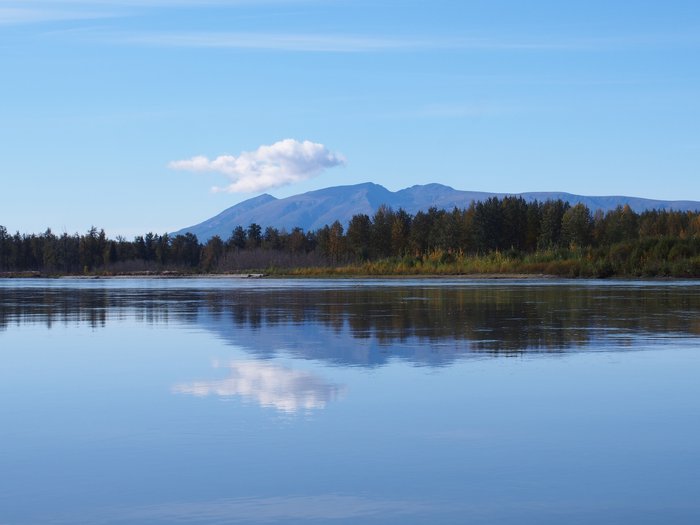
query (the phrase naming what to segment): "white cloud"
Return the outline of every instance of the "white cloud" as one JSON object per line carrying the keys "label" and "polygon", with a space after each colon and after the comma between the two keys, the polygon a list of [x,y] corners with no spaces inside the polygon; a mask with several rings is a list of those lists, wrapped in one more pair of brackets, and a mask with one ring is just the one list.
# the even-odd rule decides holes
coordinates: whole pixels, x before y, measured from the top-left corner
{"label": "white cloud", "polygon": [[342,155],[332,152],[322,144],[306,141],[300,142],[293,139],[286,139],[270,145],[264,145],[253,151],[242,152],[239,156],[222,155],[213,159],[203,156],[196,156],[189,159],[172,161],[168,166],[172,169],[199,172],[214,172],[226,175],[232,182],[226,187],[215,187],[214,191],[239,192],[243,193],[260,191],[302,181],[317,176],[326,169],[345,164],[346,160]]}

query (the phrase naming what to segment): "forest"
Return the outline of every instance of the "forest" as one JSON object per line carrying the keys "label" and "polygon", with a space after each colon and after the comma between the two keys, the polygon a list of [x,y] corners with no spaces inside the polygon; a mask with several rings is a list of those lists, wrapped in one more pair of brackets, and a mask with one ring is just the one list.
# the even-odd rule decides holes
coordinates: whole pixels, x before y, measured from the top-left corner
{"label": "forest", "polygon": [[383,206],[372,216],[356,214],[346,227],[338,221],[312,232],[297,228],[287,231],[255,224],[237,226],[226,240],[216,236],[202,243],[192,234],[174,236],[150,233],[128,240],[122,237],[111,239],[95,226],[83,234],[55,234],[50,228],[40,234],[11,234],[0,225],[0,272],[3,276],[28,275],[86,275],[195,274],[256,272],[275,275],[409,275],[536,274],[572,277],[700,277],[700,212],[686,212],[653,210],[636,213],[627,206],[604,213],[598,210],[594,213],[583,204],[571,206],[564,201],[527,202],[517,196],[472,203],[468,208],[447,210],[433,208],[413,214]]}

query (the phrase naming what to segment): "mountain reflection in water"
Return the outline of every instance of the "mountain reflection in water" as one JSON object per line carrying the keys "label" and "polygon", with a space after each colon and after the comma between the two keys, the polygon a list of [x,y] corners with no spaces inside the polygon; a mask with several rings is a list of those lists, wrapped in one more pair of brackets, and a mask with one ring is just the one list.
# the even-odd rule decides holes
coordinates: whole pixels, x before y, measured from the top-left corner
{"label": "mountain reflection in water", "polygon": [[[0,331],[10,323],[44,323],[49,327],[57,323],[87,323],[96,328],[117,319],[133,319],[147,323],[192,326],[211,332],[224,341],[241,347],[252,355],[266,358],[285,353],[298,358],[318,360],[337,365],[377,366],[395,357],[426,365],[445,365],[464,354],[509,354],[631,348],[673,338],[698,338],[700,334],[700,288],[658,285],[605,285],[568,283],[513,285],[498,283],[483,285],[426,282],[424,286],[375,286],[365,281],[354,287],[305,287],[302,282],[280,288],[183,288],[165,289],[156,287],[102,288],[22,288],[0,287]],[[208,393],[239,389],[252,370],[232,369],[233,378],[209,385]],[[284,402],[268,401],[284,411]],[[307,402],[312,406],[318,402],[311,397]],[[251,390],[248,396],[264,396]],[[261,374],[255,384],[264,384]]]}

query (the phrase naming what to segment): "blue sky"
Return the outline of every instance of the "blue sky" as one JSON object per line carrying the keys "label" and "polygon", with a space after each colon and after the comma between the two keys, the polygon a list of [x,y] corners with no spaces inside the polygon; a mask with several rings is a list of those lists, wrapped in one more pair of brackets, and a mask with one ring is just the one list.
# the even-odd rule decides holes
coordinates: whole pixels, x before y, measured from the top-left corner
{"label": "blue sky", "polygon": [[93,224],[113,235],[172,231],[207,218],[236,203],[265,191],[279,197],[329,186],[374,181],[394,190],[435,181],[460,189],[511,192],[556,190],[590,195],[619,194],[668,199],[700,199],[700,1],[584,1],[210,0],[0,1],[0,140],[2,191],[0,222],[12,231],[85,231]]}

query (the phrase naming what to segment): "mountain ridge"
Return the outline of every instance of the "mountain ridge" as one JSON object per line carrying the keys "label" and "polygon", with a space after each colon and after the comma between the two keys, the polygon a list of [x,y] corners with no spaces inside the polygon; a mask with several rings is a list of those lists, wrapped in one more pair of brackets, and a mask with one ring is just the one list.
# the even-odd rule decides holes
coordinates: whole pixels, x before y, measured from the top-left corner
{"label": "mountain ridge", "polygon": [[241,202],[198,224],[184,228],[171,235],[193,233],[203,242],[216,235],[226,240],[236,226],[246,227],[252,223],[258,223],[263,229],[269,226],[290,231],[297,226],[305,230],[314,230],[339,220],[345,227],[354,214],[365,214],[372,216],[382,204],[397,209],[402,208],[412,214],[433,206],[441,209],[466,208],[473,202],[495,197],[502,198],[508,196],[522,197],[528,202],[560,199],[574,205],[582,202],[593,212],[597,210],[607,211],[626,205],[637,212],[653,209],[663,210],[690,211],[700,210],[700,202],[687,200],[659,200],[619,195],[599,196],[586,196],[563,192],[541,192],[507,193],[457,190],[451,187],[437,183],[416,185],[393,192],[376,183],[368,182],[359,184],[329,187],[283,198],[277,198],[266,193]]}

